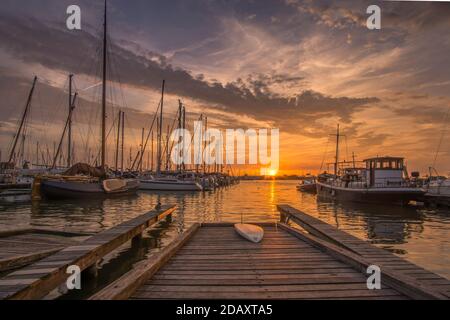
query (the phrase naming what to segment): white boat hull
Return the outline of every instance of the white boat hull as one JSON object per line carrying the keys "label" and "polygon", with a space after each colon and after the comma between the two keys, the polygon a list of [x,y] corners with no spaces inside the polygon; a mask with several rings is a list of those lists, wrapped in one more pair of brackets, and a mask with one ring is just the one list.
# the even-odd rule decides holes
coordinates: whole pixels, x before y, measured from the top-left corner
{"label": "white boat hull", "polygon": [[175,181],[147,180],[140,180],[140,190],[169,191],[202,191],[203,189],[201,185],[195,182],[191,181],[181,181],[173,180]]}
{"label": "white boat hull", "polygon": [[264,230],[260,227],[255,225],[245,224],[235,224],[235,229],[238,234],[244,238],[252,242],[257,243],[261,242],[264,236]]}

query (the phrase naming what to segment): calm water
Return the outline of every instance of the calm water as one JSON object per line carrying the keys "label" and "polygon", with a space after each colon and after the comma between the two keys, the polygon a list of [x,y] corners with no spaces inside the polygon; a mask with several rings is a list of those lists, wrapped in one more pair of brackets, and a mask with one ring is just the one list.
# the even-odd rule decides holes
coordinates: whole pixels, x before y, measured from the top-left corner
{"label": "calm water", "polygon": [[0,206],[0,229],[12,227],[49,227],[59,230],[89,232],[97,232],[148,211],[160,201],[164,204],[177,204],[178,208],[172,223],[164,223],[148,232],[141,243],[136,246],[126,246],[114,256],[108,258],[104,264],[102,273],[105,278],[97,281],[105,282],[126,271],[133,263],[166,245],[177,234],[194,222],[213,222],[217,221],[238,222],[242,219],[246,222],[274,222],[279,220],[279,215],[276,209],[276,204],[290,204],[302,210],[358,237],[397,254],[419,265],[444,276],[450,279],[450,211],[434,210],[417,207],[396,207],[355,204],[337,204],[317,200],[315,195],[303,194],[295,190],[296,181],[245,181],[238,185],[208,193],[141,193],[132,198],[83,202],[44,202],[32,204]]}

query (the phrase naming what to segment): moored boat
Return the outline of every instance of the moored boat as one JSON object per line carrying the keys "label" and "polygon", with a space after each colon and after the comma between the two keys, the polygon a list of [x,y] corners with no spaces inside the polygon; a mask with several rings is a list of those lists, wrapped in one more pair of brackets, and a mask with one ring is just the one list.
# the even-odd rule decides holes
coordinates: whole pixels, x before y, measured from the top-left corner
{"label": "moored boat", "polygon": [[316,181],[314,177],[310,177],[310,175],[308,178],[302,179],[301,183],[296,187],[298,191],[310,193],[315,193],[316,191]]}
{"label": "moored boat", "polygon": [[353,155],[353,162],[339,162],[339,145],[340,133],[338,124],[336,139],[336,155],[334,165],[334,174],[326,173],[319,175],[316,187],[318,196],[327,199],[345,201],[363,202],[381,204],[396,204],[405,205],[412,201],[422,201],[425,191],[415,185],[409,180],[403,157],[390,157],[390,156],[370,158],[362,161],[363,165],[358,166]]}
{"label": "moored boat", "polygon": [[320,179],[317,183],[317,192],[320,197],[336,200],[362,202],[389,204],[398,204],[403,205],[407,204],[411,201],[421,201],[425,192],[421,189],[410,184],[408,180],[403,177],[404,173],[404,159],[399,157],[382,157],[380,158],[373,158],[364,160],[366,167],[362,168],[347,169],[340,175],[333,175]]}
{"label": "moored boat", "polygon": [[425,201],[429,204],[446,206],[450,206],[450,179],[443,177],[431,180],[426,186],[425,189],[426,192],[425,197]]}
{"label": "moored boat", "polygon": [[20,188],[18,189],[4,189],[0,190],[0,203],[18,203],[31,201],[31,197],[32,193],[30,188]]}
{"label": "moored boat", "polygon": [[140,179],[140,189],[143,190],[168,191],[202,191],[203,189],[202,185],[196,180],[194,174],[183,174],[178,176],[156,177],[151,176],[145,179]]}
{"label": "moored boat", "polygon": [[51,199],[69,199],[92,198],[98,198],[120,196],[136,193],[139,187],[139,181],[135,179],[117,179],[113,177],[109,177],[107,173],[100,168],[93,168],[86,164],[77,164],[61,175],[42,176],[36,179],[35,188],[39,188],[40,193],[43,197]]}
{"label": "moored boat", "polygon": [[[42,196],[47,198],[66,199],[78,198],[82,199],[87,198],[97,198],[119,196],[127,195],[135,193],[139,187],[139,181],[135,179],[117,179],[108,174],[106,163],[106,146],[107,132],[106,134],[107,102],[106,96],[107,90],[107,83],[108,67],[107,58],[108,54],[107,17],[107,1],[105,0],[104,14],[103,43],[102,93],[101,142],[101,148],[100,152],[101,160],[101,166],[98,168],[94,168],[87,164],[77,164],[61,175],[45,176],[35,179],[33,189],[33,193],[37,193],[38,188]],[[53,164],[53,169],[55,167],[63,139],[67,129],[69,141],[71,141],[71,136],[69,128],[72,120],[72,114],[75,108],[75,102],[77,95],[72,96],[71,85],[70,86],[69,95],[69,112],[67,120]],[[73,75],[70,75],[70,85]],[[70,143],[69,144],[69,150],[71,150]]]}

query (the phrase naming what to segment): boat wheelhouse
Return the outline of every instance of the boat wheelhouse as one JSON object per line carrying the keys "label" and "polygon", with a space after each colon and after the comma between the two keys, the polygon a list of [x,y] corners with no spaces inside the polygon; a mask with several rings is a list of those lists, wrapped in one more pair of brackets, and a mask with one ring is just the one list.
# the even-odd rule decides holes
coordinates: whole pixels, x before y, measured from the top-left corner
{"label": "boat wheelhouse", "polygon": [[400,187],[405,186],[405,182],[404,175],[405,173],[404,158],[398,157],[391,157],[388,156],[384,157],[379,157],[367,159],[363,161],[366,166],[365,175],[366,175],[365,179],[369,187],[382,187]]}

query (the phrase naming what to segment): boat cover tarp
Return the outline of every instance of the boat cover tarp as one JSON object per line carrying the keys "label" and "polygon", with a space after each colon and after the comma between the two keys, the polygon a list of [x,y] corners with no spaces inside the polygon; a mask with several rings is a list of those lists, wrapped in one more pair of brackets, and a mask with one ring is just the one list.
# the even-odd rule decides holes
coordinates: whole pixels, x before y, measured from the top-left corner
{"label": "boat cover tarp", "polygon": [[78,163],[73,166],[65,172],[64,171],[63,175],[68,176],[85,175],[95,177],[102,178],[106,177],[106,173],[104,169],[100,168],[96,168],[84,163]]}

